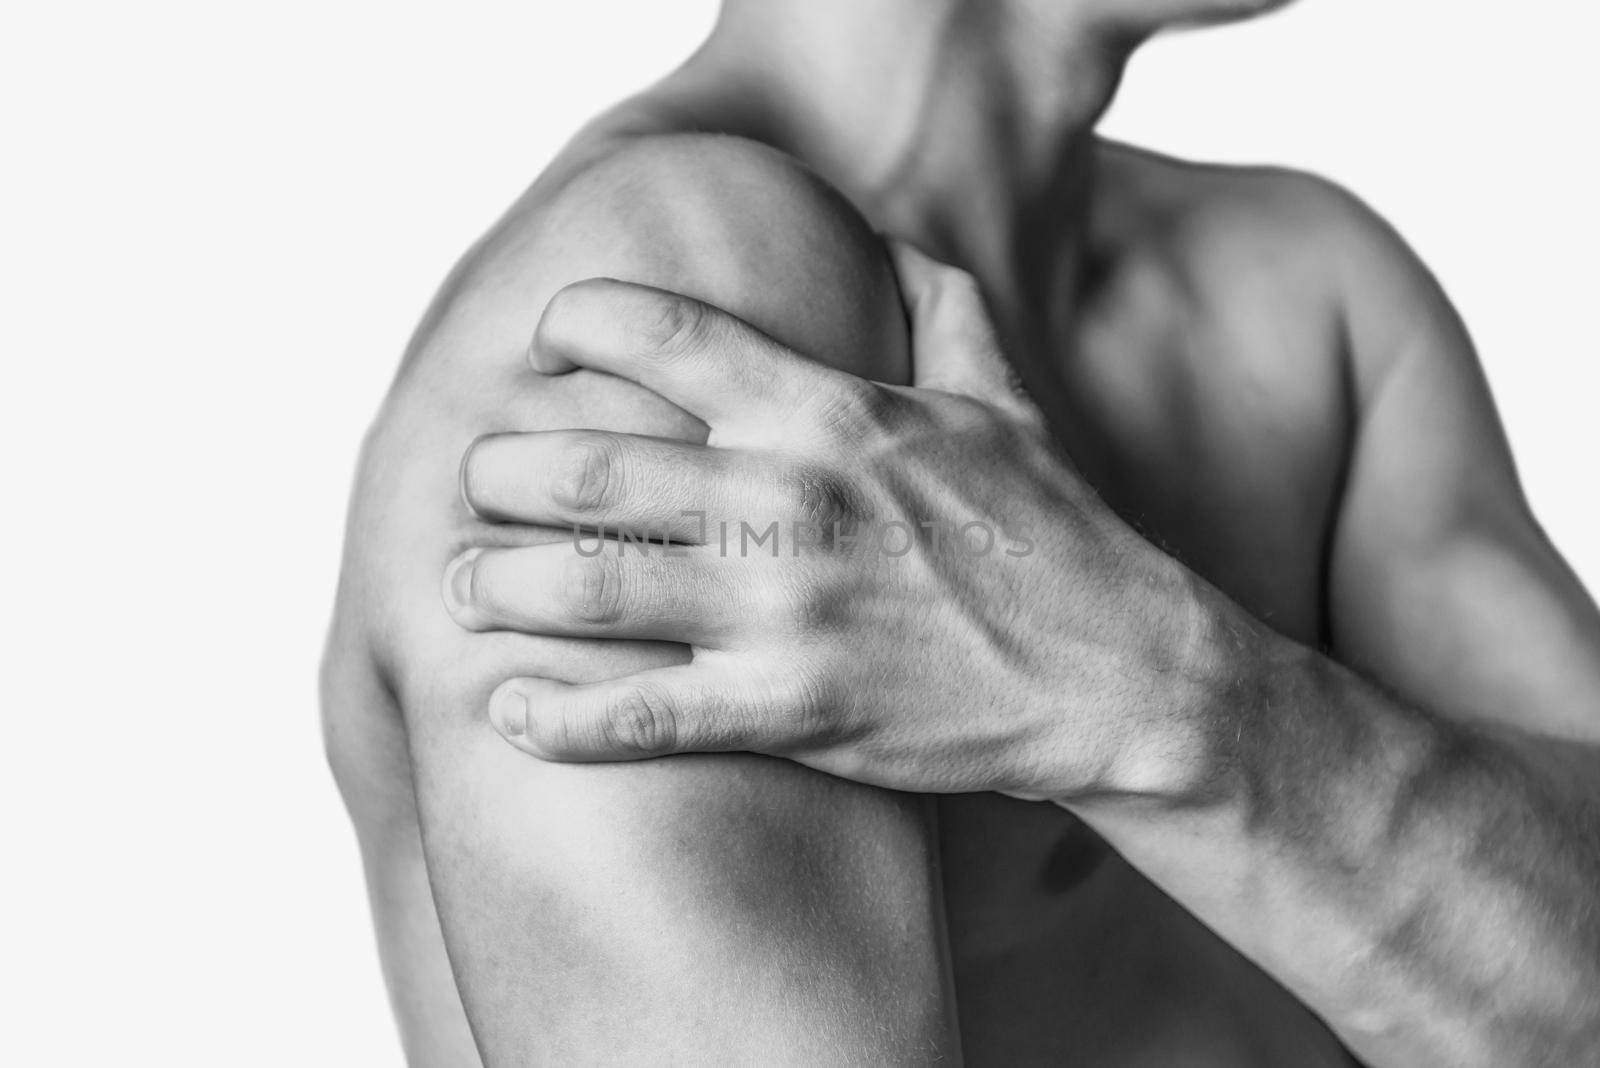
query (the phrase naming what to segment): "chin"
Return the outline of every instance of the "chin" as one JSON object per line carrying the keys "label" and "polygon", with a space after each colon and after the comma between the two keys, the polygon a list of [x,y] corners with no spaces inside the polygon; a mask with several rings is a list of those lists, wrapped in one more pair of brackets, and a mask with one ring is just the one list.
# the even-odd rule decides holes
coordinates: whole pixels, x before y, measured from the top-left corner
{"label": "chin", "polygon": [[1102,0],[1100,11],[1152,30],[1176,27],[1210,25],[1248,20],[1289,5],[1294,0]]}
{"label": "chin", "polygon": [[1243,20],[1263,15],[1289,5],[1295,0],[1208,0],[1204,3],[1196,5],[1198,9],[1193,21],[1204,22],[1223,22]]}

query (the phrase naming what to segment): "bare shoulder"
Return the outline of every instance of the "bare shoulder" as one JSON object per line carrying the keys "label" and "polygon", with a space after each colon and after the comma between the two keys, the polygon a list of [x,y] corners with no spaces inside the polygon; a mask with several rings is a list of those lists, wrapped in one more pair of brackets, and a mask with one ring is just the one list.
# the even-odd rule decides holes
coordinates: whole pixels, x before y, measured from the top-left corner
{"label": "bare shoulder", "polygon": [[[790,157],[756,142],[730,136],[671,130],[648,120],[587,130],[460,260],[420,324],[363,452],[353,499],[338,615],[355,642],[369,646],[403,703],[423,686],[454,685],[466,676],[467,638],[444,624],[438,589],[444,566],[462,547],[513,534],[478,523],[460,504],[456,487],[460,459],[476,436],[499,432],[584,428],[700,440],[706,428],[692,417],[630,382],[586,371],[550,377],[533,374],[525,357],[545,305],[560,288],[585,278],[612,277],[673,290],[727,308],[793,347],[822,359],[853,359],[875,377],[888,378],[904,358],[904,326],[887,253],[866,222],[828,185]],[[562,663],[586,665],[587,647]],[[495,648],[495,641],[476,641],[472,649]]]}
{"label": "bare shoulder", "polygon": [[1324,302],[1343,315],[1369,318],[1412,317],[1441,310],[1437,282],[1395,227],[1357,194],[1327,177],[1281,166],[1234,166],[1185,160],[1118,144],[1107,144],[1102,156],[1106,178],[1125,192],[1115,217],[1138,219],[1142,237],[1159,241],[1163,250],[1204,285],[1206,276],[1233,286],[1266,286],[1279,294]]}
{"label": "bare shoulder", "polygon": [[1231,278],[1249,284],[1318,283],[1330,293],[1343,292],[1351,274],[1385,261],[1411,258],[1395,231],[1352,191],[1323,176],[1284,167],[1226,165],[1185,160],[1117,143],[1105,143],[1101,155],[1101,185],[1108,205],[1100,223],[1112,240],[1158,245],[1164,254],[1216,278],[1220,267],[1239,272]]}
{"label": "bare shoulder", "polygon": [[1325,177],[1284,167],[1223,165],[1183,160],[1110,142],[1103,147],[1101,169],[1108,205],[1101,223],[1109,242],[1156,257],[1221,321],[1246,321],[1257,334],[1263,324],[1298,323],[1298,334],[1273,330],[1273,334],[1304,339],[1308,325],[1335,355],[1346,358],[1358,388],[1378,382],[1395,359],[1419,338],[1462,334],[1459,322],[1433,274],[1388,221],[1352,191]]}

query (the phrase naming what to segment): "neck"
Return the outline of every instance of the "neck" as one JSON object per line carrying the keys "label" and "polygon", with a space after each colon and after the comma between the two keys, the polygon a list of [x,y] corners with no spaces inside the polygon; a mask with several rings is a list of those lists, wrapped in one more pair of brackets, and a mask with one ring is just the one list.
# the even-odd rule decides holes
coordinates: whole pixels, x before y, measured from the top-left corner
{"label": "neck", "polygon": [[850,197],[875,225],[1020,294],[1069,283],[1089,204],[1093,128],[1111,99],[1132,41],[1084,14],[1077,0],[1036,5],[980,0],[729,0],[708,43],[674,78],[677,85],[714,87],[719,109],[736,111],[721,128],[754,132],[805,161]]}

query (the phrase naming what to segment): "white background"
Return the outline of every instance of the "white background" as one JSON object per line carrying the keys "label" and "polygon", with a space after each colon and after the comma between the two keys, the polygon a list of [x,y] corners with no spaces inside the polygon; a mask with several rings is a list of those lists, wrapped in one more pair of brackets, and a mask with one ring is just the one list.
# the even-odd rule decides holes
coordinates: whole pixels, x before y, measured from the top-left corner
{"label": "white background", "polygon": [[[320,757],[313,685],[355,449],[411,327],[446,268],[588,115],[668,69],[710,24],[710,0],[203,3],[14,4],[0,21],[0,286],[0,461],[3,471],[5,727],[0,749],[0,983],[5,984],[0,1063],[392,1064],[398,1057],[377,972],[353,842]],[[1108,131],[1177,154],[1308,167],[1345,182],[1390,217],[1436,268],[1475,329],[1539,514],[1592,587],[1600,586],[1600,511],[1596,504],[1595,246],[1600,245],[1593,16],[1571,0],[1314,0],[1263,23],[1164,40],[1136,61]]]}

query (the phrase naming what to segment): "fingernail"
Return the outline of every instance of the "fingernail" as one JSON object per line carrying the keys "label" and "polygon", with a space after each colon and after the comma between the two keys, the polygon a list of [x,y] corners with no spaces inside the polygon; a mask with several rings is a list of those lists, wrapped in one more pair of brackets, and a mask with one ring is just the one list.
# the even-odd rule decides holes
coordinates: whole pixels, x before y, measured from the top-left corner
{"label": "fingernail", "polygon": [[472,549],[458,556],[450,565],[445,584],[452,602],[457,607],[465,607],[471,604],[472,573],[475,563],[482,550]]}
{"label": "fingernail", "polygon": [[498,731],[508,738],[520,737],[526,734],[529,708],[526,697],[519,691],[512,689],[505,689],[495,695],[491,703],[490,712],[491,720]]}

